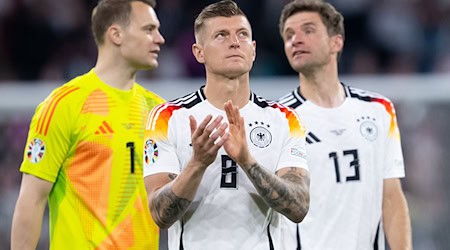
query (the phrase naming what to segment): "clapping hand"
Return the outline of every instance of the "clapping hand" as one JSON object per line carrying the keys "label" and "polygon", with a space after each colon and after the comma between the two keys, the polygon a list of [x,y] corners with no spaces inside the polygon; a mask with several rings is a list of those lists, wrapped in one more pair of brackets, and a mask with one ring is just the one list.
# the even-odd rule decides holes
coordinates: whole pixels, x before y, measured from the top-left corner
{"label": "clapping hand", "polygon": [[228,127],[228,124],[222,122],[224,116],[218,116],[212,121],[212,115],[208,115],[200,124],[197,128],[197,122],[193,116],[189,116],[190,124],[191,136],[191,140],[193,151],[193,155],[191,161],[194,165],[201,167],[206,169],[215,159],[219,150],[229,138],[229,133],[226,132],[226,128]]}

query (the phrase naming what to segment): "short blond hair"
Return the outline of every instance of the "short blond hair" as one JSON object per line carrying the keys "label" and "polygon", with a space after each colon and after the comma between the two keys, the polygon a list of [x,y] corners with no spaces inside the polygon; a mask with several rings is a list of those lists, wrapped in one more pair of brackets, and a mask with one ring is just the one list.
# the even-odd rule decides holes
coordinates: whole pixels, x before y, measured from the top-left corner
{"label": "short blond hair", "polygon": [[211,4],[205,7],[196,18],[194,22],[194,33],[196,39],[198,42],[201,31],[203,30],[205,21],[210,18],[217,17],[221,17],[244,16],[246,19],[247,17],[245,14],[234,1],[228,0],[223,0],[218,2]]}

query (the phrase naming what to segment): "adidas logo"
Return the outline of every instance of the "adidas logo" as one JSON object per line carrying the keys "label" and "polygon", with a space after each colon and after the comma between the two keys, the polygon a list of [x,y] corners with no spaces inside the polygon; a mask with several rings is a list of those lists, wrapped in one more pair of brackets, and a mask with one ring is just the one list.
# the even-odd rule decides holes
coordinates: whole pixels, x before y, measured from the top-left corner
{"label": "adidas logo", "polygon": [[309,144],[318,143],[322,141],[315,135],[311,132],[308,132],[306,136],[306,140],[307,144]]}
{"label": "adidas logo", "polygon": [[103,134],[113,134],[114,132],[110,125],[105,121],[103,121],[101,125],[98,128],[95,133],[96,135]]}

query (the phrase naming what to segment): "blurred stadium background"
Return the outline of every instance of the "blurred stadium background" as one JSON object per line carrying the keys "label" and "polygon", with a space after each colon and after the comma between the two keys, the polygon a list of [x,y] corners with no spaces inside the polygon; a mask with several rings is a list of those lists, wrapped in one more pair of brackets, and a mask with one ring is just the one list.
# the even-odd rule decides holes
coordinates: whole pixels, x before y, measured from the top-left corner
{"label": "blurred stadium background", "polygon": [[[414,249],[432,250],[437,249],[450,249],[450,180],[450,153],[450,45],[450,0],[330,0],[345,17],[346,31],[346,42],[340,64],[341,80],[349,85],[379,92],[392,100],[396,106],[401,132],[407,175],[402,183],[408,199],[413,225]],[[95,64],[96,50],[90,31],[90,12],[97,0],[0,0],[0,202],[0,249],[9,249],[11,219],[19,188],[21,175],[18,170],[21,161],[30,119],[35,107],[53,88],[78,75],[88,71]],[[203,66],[195,62],[190,49],[193,42],[193,20],[202,7],[214,1],[160,0],[156,9],[162,25],[160,29],[166,40],[160,55],[160,67],[155,71],[139,74],[139,82],[167,99],[172,99],[196,89],[203,84]],[[252,73],[252,87],[256,93],[270,99],[275,99],[297,87],[297,79],[285,59],[281,40],[278,33],[278,20],[281,9],[288,0],[237,0],[241,7],[248,15],[254,30],[254,37],[257,42],[257,58]],[[48,227],[45,223],[38,249],[48,249]]]}

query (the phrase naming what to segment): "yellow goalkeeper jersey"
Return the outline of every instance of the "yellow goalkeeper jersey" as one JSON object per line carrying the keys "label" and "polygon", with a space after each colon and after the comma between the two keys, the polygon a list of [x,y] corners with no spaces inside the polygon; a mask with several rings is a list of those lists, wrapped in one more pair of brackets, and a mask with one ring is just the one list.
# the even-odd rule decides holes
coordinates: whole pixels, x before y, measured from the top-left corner
{"label": "yellow goalkeeper jersey", "polygon": [[160,97],[135,83],[131,90],[125,91],[114,88],[101,81],[92,69],[86,74],[76,78],[56,89],[38,106],[31,122],[24,157],[20,170],[54,183],[53,188],[49,196],[50,226],[50,249],[158,249],[159,231],[152,219],[147,204],[147,197],[143,177],[143,158],[142,154],[144,123],[150,110],[164,101]]}

